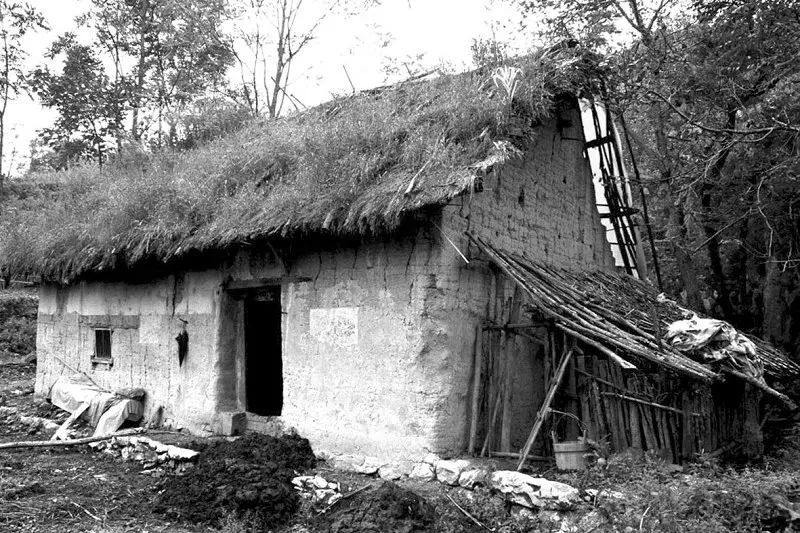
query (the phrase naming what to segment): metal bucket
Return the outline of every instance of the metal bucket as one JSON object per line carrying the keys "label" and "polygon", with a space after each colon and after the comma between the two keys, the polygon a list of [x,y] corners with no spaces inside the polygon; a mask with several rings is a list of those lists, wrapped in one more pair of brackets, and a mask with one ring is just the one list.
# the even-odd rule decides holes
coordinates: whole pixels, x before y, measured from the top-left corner
{"label": "metal bucket", "polygon": [[586,442],[580,440],[576,441],[553,442],[553,447],[555,458],[557,468],[561,470],[581,470],[587,468],[587,460],[586,455],[590,449]]}

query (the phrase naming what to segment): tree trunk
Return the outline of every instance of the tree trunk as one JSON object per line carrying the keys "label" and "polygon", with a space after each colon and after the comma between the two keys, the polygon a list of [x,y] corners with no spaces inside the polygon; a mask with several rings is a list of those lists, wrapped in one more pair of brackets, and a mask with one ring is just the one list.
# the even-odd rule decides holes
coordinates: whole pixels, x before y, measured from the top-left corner
{"label": "tree trunk", "polygon": [[668,236],[680,275],[681,283],[686,293],[686,302],[689,308],[700,310],[704,309],[695,267],[692,256],[688,252],[686,247],[687,237],[683,201],[679,200],[671,209],[669,219]]}

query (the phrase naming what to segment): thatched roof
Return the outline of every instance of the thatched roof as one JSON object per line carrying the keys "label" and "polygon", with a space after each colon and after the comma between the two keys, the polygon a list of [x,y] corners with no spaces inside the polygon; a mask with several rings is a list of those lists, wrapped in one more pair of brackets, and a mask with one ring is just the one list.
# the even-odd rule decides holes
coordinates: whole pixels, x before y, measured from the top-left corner
{"label": "thatched roof", "polygon": [[351,236],[392,231],[411,213],[427,206],[441,205],[472,188],[475,175],[531,141],[535,124],[549,116],[563,94],[576,95],[588,81],[588,63],[566,50],[526,57],[514,63],[519,70],[513,100],[487,70],[407,83],[342,98],[284,119],[258,121],[235,134],[185,154],[151,156],[145,162],[118,161],[101,169],[87,165],[55,176],[63,184],[58,195],[36,210],[5,217],[0,255],[11,271],[40,274],[45,279],[66,282],[86,274],[133,268],[146,262],[168,263],[190,254],[228,249],[265,238],[316,233]]}
{"label": "thatched roof", "polygon": [[[577,272],[544,264],[531,259],[500,251],[481,238],[473,235],[471,239],[495,264],[523,289],[532,303],[532,310],[553,323],[555,327],[585,344],[610,356],[624,365],[629,361],[667,369],[677,374],[700,381],[710,382],[729,375],[749,382],[781,400],[788,405],[795,406],[791,400],[768,386],[761,376],[749,375],[745,369],[734,366],[728,361],[720,361],[709,364],[700,359],[678,350],[662,339],[671,323],[695,313],[658,294],[651,285],[627,275],[599,270],[585,269]],[[763,366],[764,375],[772,380],[784,380],[793,379],[800,375],[800,367],[781,352],[759,338],[744,336],[755,345],[754,358],[759,366]]]}

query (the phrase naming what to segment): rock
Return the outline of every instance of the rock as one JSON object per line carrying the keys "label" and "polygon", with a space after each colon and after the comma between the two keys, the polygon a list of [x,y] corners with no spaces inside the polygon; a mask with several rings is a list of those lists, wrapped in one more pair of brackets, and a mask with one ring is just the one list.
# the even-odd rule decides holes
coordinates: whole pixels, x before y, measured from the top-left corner
{"label": "rock", "polygon": [[431,464],[424,462],[422,463],[415,463],[412,467],[409,477],[413,479],[424,481],[431,481],[437,478],[436,476],[434,468]]}
{"label": "rock", "polygon": [[436,465],[435,469],[437,479],[442,483],[453,486],[458,485],[459,478],[462,472],[470,466],[469,461],[463,460],[440,460]]}
{"label": "rock", "polygon": [[313,478],[312,477],[311,484],[317,489],[328,489],[328,483],[325,479],[318,475]]}
{"label": "rock", "polygon": [[366,457],[363,462],[363,463],[359,465],[355,465],[354,471],[358,473],[368,475],[372,475],[377,474],[379,470],[383,463],[377,459],[369,457]]}
{"label": "rock", "polygon": [[486,486],[488,483],[489,473],[486,469],[470,469],[462,471],[458,480],[458,485],[464,488],[471,490],[475,488],[475,486]]}
{"label": "rock", "polygon": [[490,482],[492,488],[506,495],[511,502],[525,507],[552,510],[563,510],[573,508],[580,500],[579,491],[573,487],[563,483],[552,481],[542,478],[537,478],[514,471],[498,471],[491,475]]}
{"label": "rock", "polygon": [[426,463],[435,467],[435,466],[441,459],[438,455],[431,453],[429,453],[423,458],[422,462]]}
{"label": "rock", "polygon": [[401,472],[395,467],[391,465],[382,465],[378,470],[378,476],[382,479],[392,481],[400,479],[402,476]]}

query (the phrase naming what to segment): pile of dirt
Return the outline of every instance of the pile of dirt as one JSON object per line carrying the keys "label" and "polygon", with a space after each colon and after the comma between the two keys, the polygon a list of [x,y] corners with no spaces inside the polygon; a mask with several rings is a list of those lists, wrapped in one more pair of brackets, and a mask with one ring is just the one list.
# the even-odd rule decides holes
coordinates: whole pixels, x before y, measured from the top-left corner
{"label": "pile of dirt", "polygon": [[299,497],[290,482],[296,473],[315,467],[315,458],[308,440],[295,435],[286,435],[278,437],[256,434],[249,434],[234,441],[218,441],[207,446],[201,453],[196,466],[183,475],[166,479],[155,503],[155,511],[172,517],[197,523],[214,523],[228,515],[244,518],[264,528],[272,527],[285,521],[293,515],[299,506]]}
{"label": "pile of dirt", "polygon": [[384,482],[376,488],[363,491],[339,502],[327,513],[321,516],[315,530],[327,533],[406,533],[431,531],[435,520],[434,506],[412,491],[404,489],[391,482]]}

